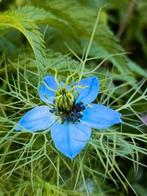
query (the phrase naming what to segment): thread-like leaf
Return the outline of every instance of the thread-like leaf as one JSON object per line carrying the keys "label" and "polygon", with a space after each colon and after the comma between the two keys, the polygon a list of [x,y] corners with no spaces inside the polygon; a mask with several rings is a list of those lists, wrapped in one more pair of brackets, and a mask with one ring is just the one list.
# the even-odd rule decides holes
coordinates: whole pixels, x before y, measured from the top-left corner
{"label": "thread-like leaf", "polygon": [[[31,17],[35,24],[46,24],[51,27],[55,27],[53,31],[49,32],[48,37],[50,37],[55,41],[51,41],[50,47],[56,50],[56,51],[67,52],[65,45],[65,43],[74,51],[80,56],[82,55],[83,49],[87,47],[91,34],[91,30],[92,30],[96,15],[96,12],[90,7],[84,6],[78,2],[72,1],[62,1],[56,0],[51,3],[47,3],[43,6],[49,10],[47,11],[42,8],[36,8],[32,6],[30,7],[23,7],[18,10],[21,13],[25,13],[29,17]],[[144,69],[135,64],[128,59],[125,54],[123,49],[120,45],[118,40],[107,25],[107,18],[105,12],[103,11],[100,16],[100,20],[97,29],[90,52],[89,51],[89,56],[96,57],[102,56],[102,59],[107,57],[107,58],[116,68],[119,73],[124,76],[117,79],[124,80],[130,83],[130,80],[135,83],[135,76],[137,75],[137,71],[139,71],[139,75],[146,76]],[[112,55],[112,54],[122,53],[122,55]],[[81,13],[81,9],[85,10]]]}

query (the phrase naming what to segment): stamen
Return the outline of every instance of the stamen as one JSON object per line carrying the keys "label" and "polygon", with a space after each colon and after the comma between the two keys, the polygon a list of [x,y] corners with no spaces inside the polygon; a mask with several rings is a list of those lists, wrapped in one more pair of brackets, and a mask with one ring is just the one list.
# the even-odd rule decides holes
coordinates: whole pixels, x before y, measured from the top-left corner
{"label": "stamen", "polygon": [[54,108],[49,112],[53,112],[56,115],[60,117],[62,123],[64,123],[64,121],[78,122],[82,116],[83,115],[82,113],[85,108],[84,104],[82,102],[76,103],[75,101],[78,95],[76,91],[71,91],[66,89],[65,86],[63,88],[61,85],[56,93],[54,101]]}

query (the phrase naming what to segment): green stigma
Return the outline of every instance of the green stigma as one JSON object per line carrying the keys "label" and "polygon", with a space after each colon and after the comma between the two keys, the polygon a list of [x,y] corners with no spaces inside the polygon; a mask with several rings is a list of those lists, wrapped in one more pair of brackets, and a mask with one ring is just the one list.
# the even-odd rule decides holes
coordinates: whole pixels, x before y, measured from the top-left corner
{"label": "green stigma", "polygon": [[56,93],[55,100],[55,106],[58,110],[59,111],[62,113],[69,113],[73,107],[75,98],[74,92],[69,91],[64,87],[60,87]]}

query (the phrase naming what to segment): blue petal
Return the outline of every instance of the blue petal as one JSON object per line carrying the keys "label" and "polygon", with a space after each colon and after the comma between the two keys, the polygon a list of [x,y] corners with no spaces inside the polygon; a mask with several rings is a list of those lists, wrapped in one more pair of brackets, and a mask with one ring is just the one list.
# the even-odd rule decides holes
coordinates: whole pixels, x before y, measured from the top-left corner
{"label": "blue petal", "polygon": [[103,105],[97,104],[92,104],[88,107],[87,107],[83,113],[83,117],[81,118],[81,122],[88,125],[89,126],[93,127],[91,128],[103,129],[107,128],[115,124],[121,123],[122,122],[121,118],[121,114],[118,112],[110,108]]}
{"label": "blue petal", "polygon": [[91,77],[83,79],[76,85],[81,86],[81,88],[79,87],[76,88],[77,92],[78,90],[79,95],[76,102],[82,102],[86,104],[90,103],[94,100],[95,100],[98,94],[99,88],[99,82],[97,78],[95,77]]}
{"label": "blue petal", "polygon": [[73,158],[84,148],[88,141],[90,137],[91,133],[91,128],[81,123],[76,123],[66,122],[66,120],[63,124],[55,123],[51,128],[51,136],[57,149],[63,153],[65,155],[70,158]]}
{"label": "blue petal", "polygon": [[15,131],[19,131],[25,129],[26,129],[32,132],[37,131],[44,130],[50,127],[55,120],[55,116],[51,113],[49,111],[49,107],[47,106],[38,106],[28,111],[19,121],[15,129],[17,130]]}
{"label": "blue petal", "polygon": [[57,90],[58,86],[56,82],[54,77],[49,75],[49,76],[44,77],[44,81],[43,84],[39,90],[39,95],[41,100],[42,100],[46,103],[52,104],[55,96],[55,91]]}

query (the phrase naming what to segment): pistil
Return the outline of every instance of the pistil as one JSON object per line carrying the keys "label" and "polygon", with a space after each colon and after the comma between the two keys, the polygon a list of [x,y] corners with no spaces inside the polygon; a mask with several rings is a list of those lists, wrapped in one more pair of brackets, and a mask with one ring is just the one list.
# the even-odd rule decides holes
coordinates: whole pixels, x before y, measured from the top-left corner
{"label": "pistil", "polygon": [[76,104],[77,92],[68,90],[64,87],[60,87],[56,94],[54,102],[54,107],[49,111],[55,114],[56,116],[60,116],[62,124],[65,121],[77,122],[82,116],[83,111],[85,108],[84,104],[81,102]]}

